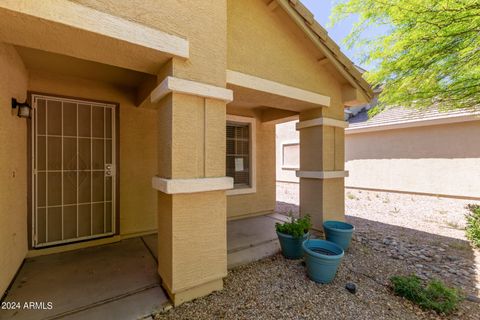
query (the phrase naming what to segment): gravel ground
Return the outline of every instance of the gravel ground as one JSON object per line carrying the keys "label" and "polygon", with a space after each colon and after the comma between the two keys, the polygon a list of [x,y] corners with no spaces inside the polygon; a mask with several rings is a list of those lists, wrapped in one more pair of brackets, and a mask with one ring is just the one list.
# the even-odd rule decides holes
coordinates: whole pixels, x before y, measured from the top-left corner
{"label": "gravel ground", "polygon": [[[424,280],[435,278],[441,279],[447,283],[460,288],[468,295],[479,296],[480,286],[480,250],[472,249],[465,237],[465,206],[470,203],[480,203],[473,201],[417,195],[346,189],[346,219],[355,225],[360,241],[390,258],[404,261],[406,265],[413,266],[413,271]],[[298,197],[290,196],[288,200],[294,203],[277,202],[277,211],[286,215],[289,211],[298,216]],[[289,195],[298,194],[295,184],[290,184]]]}
{"label": "gravel ground", "polygon": [[367,191],[350,189],[346,191],[346,214],[352,216],[417,230],[453,238],[465,240],[465,215],[467,212],[465,206],[470,203],[480,203],[477,201],[445,198],[429,196]]}
{"label": "gravel ground", "polygon": [[[394,225],[415,230],[427,232],[447,237],[465,240],[465,215],[468,211],[464,208],[467,204],[474,203],[480,204],[480,201],[445,198],[430,196],[395,193],[369,191],[352,189],[346,189],[345,206],[346,215],[379,222],[390,225]],[[285,201],[277,203],[277,212],[287,214],[290,210],[294,215],[298,215],[298,184],[282,184],[283,194],[276,194],[280,201]]]}
{"label": "gravel ground", "polygon": [[[343,261],[336,278],[331,284],[323,285],[312,282],[306,276],[305,269],[300,260],[294,261],[284,259],[280,254],[230,271],[224,283],[224,290],[182,305],[156,315],[156,319],[357,319],[436,319],[440,317],[434,313],[423,311],[408,301],[394,295],[388,284],[388,277],[394,274],[408,274],[414,270],[405,266],[403,261],[385,258],[383,253],[373,250],[361,242],[354,240]],[[480,304],[466,301],[461,303],[459,310],[447,318],[449,319],[477,319],[480,312]],[[347,282],[356,283],[358,290],[356,294],[349,293],[344,287]]]}
{"label": "gravel ground", "polygon": [[[302,261],[289,261],[278,255],[229,271],[224,290],[158,314],[156,319],[435,319],[439,318],[456,319],[479,319],[480,311],[479,295],[480,287],[480,252],[470,247],[464,236],[464,207],[469,201],[411,195],[348,190],[346,194],[346,204],[347,220],[356,226],[355,236],[333,283],[326,285],[317,284],[307,279]],[[389,285],[389,278],[394,275],[406,275],[416,273],[424,280],[438,278],[459,289],[466,298],[455,313],[447,317],[439,317],[436,313],[423,311],[408,301],[394,295]],[[298,204],[278,202],[277,211],[281,213],[292,211],[298,214]],[[355,282],[359,291],[354,295],[344,289],[346,282]]]}

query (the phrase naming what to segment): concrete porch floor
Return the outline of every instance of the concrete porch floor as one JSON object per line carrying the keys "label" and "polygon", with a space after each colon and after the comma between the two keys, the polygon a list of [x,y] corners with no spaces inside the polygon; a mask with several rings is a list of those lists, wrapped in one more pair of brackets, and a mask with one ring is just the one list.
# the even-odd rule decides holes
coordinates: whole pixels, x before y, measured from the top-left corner
{"label": "concrete porch floor", "polygon": [[[36,319],[103,319],[151,319],[149,316],[169,300],[161,287],[157,270],[157,234],[124,240],[117,243],[26,259],[4,301],[9,302],[20,302],[22,306],[27,302],[52,302],[54,308],[43,310],[30,310],[21,308],[14,310],[0,310],[0,319],[16,319],[21,320]],[[229,221],[227,225],[228,267],[230,268],[254,261],[273,254],[280,250],[274,227],[275,223],[285,219],[283,215],[272,214],[240,220]]]}

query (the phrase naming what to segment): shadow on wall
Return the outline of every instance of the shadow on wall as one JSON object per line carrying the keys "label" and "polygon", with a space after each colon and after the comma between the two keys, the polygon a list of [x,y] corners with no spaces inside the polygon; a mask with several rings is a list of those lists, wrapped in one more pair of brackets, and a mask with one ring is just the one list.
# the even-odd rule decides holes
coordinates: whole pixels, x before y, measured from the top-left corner
{"label": "shadow on wall", "polygon": [[[382,282],[387,283],[390,277],[396,275],[406,275],[414,273],[424,279],[440,279],[450,286],[460,288],[464,295],[470,299],[474,299],[480,295],[480,265],[477,266],[474,250],[467,241],[425,232],[347,215],[345,219],[356,227],[354,240],[363,245],[364,253],[368,255],[374,250],[373,259],[364,259],[361,264],[355,265],[355,271]],[[299,207],[293,204],[277,202],[277,213],[287,214],[291,211],[294,216],[298,216]],[[379,264],[388,265],[394,260],[403,266],[396,270],[390,270],[386,273],[378,270],[383,269]],[[381,259],[374,257],[379,255]]]}
{"label": "shadow on wall", "polygon": [[444,125],[430,126],[401,129],[379,131],[355,134],[347,134],[345,139],[346,161],[368,159],[457,159],[480,158],[480,149],[478,146],[478,138],[480,135],[480,121],[474,121]]}

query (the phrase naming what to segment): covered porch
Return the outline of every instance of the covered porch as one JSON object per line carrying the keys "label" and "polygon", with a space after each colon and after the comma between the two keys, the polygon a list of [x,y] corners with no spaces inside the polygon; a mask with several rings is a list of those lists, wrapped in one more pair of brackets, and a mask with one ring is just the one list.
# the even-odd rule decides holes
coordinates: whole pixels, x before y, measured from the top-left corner
{"label": "covered porch", "polygon": [[[0,319],[28,320],[45,319],[102,319],[151,319],[152,314],[170,304],[168,296],[161,287],[161,280],[156,270],[158,258],[157,249],[157,234],[126,239],[115,243],[48,255],[27,258],[15,278],[4,300],[6,303],[15,302],[21,303],[22,309],[2,310]],[[287,217],[277,214],[231,221],[227,223],[228,269],[274,254],[280,250],[274,226],[276,222],[282,222]],[[29,308],[23,308],[24,303],[30,302],[43,303]]]}
{"label": "covered porch", "polygon": [[[115,273],[98,273],[108,279],[98,296],[91,293],[99,287],[90,287],[83,305],[108,304],[112,298],[150,292],[159,299],[158,274],[163,288],[175,305],[222,289],[228,266],[259,258],[278,249],[273,232],[275,199],[275,124],[299,117],[301,163],[299,172],[301,214],[311,214],[315,229],[320,229],[323,219],[344,219],[344,105],[364,101],[369,94],[360,75],[316,24],[308,23],[300,3],[282,0],[274,1],[272,6],[263,1],[200,2],[195,6],[181,6],[175,2],[150,4],[156,15],[153,21],[137,21],[119,8],[105,8],[100,1],[87,6],[71,1],[57,0],[55,5],[7,1],[0,3],[0,69],[6,70],[0,77],[2,147],[6,148],[0,159],[8,174],[0,203],[0,244],[1,258],[0,291],[5,291],[25,258],[28,262],[22,270],[42,273],[42,261],[48,264],[58,258],[66,278],[77,255],[86,261],[84,267],[88,271],[100,251],[108,248],[124,257],[133,250],[143,264],[131,264]],[[29,119],[19,118],[11,108],[12,98],[31,103],[32,115]],[[114,289],[114,280],[133,270],[134,285]],[[217,19],[196,14],[196,9],[213,13]],[[73,253],[59,253],[96,245],[103,246]],[[99,258],[106,270],[117,265]],[[169,12],[181,15],[182,19],[172,19]],[[18,292],[27,285],[15,282]],[[58,290],[69,291],[59,282]],[[52,253],[52,257],[33,258]],[[145,236],[157,233],[157,239]],[[173,21],[164,25],[162,19]]]}

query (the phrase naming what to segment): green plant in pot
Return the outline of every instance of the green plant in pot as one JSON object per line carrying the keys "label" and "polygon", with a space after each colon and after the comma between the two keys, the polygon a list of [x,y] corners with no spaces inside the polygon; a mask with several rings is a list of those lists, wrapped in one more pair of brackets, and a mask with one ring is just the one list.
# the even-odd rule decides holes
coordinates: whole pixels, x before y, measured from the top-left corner
{"label": "green plant in pot", "polygon": [[306,215],[301,218],[294,218],[291,213],[289,215],[291,219],[291,222],[280,223],[276,223],[276,230],[277,234],[284,257],[288,259],[300,259],[303,255],[302,247],[302,243],[308,238],[309,234],[309,230],[311,227],[310,215]]}

